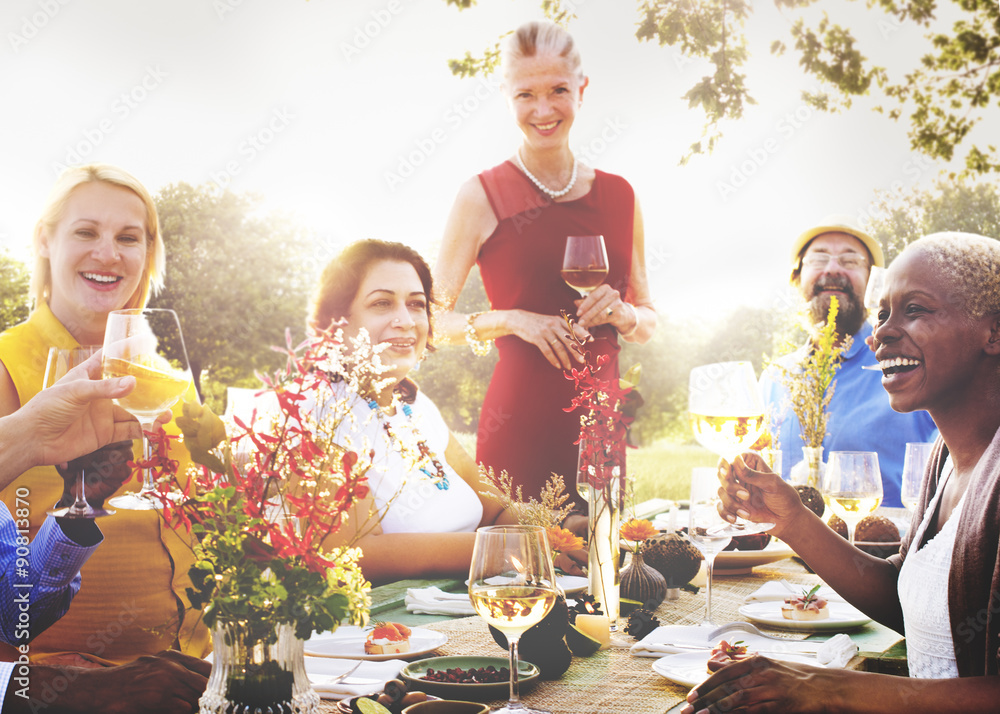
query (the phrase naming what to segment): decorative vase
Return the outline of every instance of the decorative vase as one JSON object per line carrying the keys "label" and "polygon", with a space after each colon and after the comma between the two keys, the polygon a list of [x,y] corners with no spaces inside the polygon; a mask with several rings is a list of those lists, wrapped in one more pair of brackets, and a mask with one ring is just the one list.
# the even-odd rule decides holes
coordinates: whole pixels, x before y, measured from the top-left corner
{"label": "decorative vase", "polygon": [[622,502],[622,478],[620,461],[614,457],[608,462],[587,464],[583,454],[609,453],[601,449],[589,450],[585,442],[581,441],[581,457],[578,466],[578,486],[582,496],[585,492],[588,503],[588,594],[601,604],[603,612],[609,619],[612,631],[617,629],[616,622],[619,616],[620,521]]}
{"label": "decorative vase", "polygon": [[652,567],[644,563],[641,551],[635,551],[632,556],[630,565],[620,572],[620,593],[621,597],[642,603],[645,609],[654,610],[662,603],[667,594],[667,584],[663,575]]}
{"label": "decorative vase", "polygon": [[803,460],[793,466],[790,472],[790,480],[793,485],[806,485],[819,489],[825,466],[823,459],[823,447],[808,447],[802,446]]}
{"label": "decorative vase", "polygon": [[303,641],[296,636],[292,624],[277,625],[275,642],[267,643],[251,632],[251,628],[242,623],[218,623],[213,631],[214,660],[206,691],[199,700],[200,714],[255,714],[260,711],[275,714],[315,714],[319,712],[320,698],[310,685],[304,666]]}

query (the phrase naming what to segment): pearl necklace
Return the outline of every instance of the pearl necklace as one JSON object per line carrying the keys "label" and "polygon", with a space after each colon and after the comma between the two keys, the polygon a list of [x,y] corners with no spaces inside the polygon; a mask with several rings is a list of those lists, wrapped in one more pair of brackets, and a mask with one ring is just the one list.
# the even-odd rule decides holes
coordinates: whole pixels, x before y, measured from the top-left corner
{"label": "pearl necklace", "polygon": [[[424,439],[418,439],[416,443],[421,459],[425,461],[424,465],[419,466],[419,470],[430,479],[439,490],[448,490],[450,485],[447,475],[443,466],[430,449]],[[368,405],[371,410],[376,413],[377,417],[385,431],[391,447],[396,439],[392,431],[389,423],[385,418],[379,406],[375,400],[369,400]],[[412,409],[408,403],[403,402],[401,406],[403,412],[407,419],[412,421]],[[433,472],[427,467],[426,462],[432,464],[436,472]]]}
{"label": "pearl necklace", "polygon": [[540,190],[553,199],[558,198],[568,193],[574,186],[576,182],[578,173],[578,166],[575,154],[573,157],[573,165],[570,179],[567,185],[561,190],[554,190],[547,187],[527,169],[520,155],[520,147],[516,153],[517,164],[520,169],[535,185]]}

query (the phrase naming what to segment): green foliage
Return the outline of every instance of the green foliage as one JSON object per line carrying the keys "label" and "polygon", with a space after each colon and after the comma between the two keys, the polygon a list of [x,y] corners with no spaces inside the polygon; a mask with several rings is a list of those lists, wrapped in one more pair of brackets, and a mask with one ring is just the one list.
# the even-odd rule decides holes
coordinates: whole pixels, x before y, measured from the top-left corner
{"label": "green foliage", "polygon": [[942,231],[962,231],[1000,239],[1000,192],[994,183],[940,178],[930,190],[915,189],[905,194],[880,193],[866,227],[872,237],[881,243],[888,264],[911,242],[927,234]]}
{"label": "green foliage", "polygon": [[166,285],[151,302],[151,307],[168,307],[178,312],[194,381],[201,394],[201,374],[207,371],[245,380],[257,370],[270,371],[281,363],[283,358],[268,347],[284,343],[284,331],[303,324],[307,299],[315,275],[304,267],[308,264],[308,238],[304,232],[286,219],[275,215],[259,216],[260,202],[252,196],[221,192],[207,185],[196,187],[181,183],[163,188],[155,198],[167,255]]}
{"label": "green foliage", "polygon": [[29,290],[30,276],[25,265],[11,256],[6,250],[0,252],[0,332],[26,319],[29,313],[30,302],[29,297]]}

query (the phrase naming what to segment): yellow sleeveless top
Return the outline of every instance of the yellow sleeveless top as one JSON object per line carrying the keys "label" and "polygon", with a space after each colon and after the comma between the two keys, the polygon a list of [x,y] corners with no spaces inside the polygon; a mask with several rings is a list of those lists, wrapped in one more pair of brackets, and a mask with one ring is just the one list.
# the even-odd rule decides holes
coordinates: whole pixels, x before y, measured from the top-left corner
{"label": "yellow sleeveless top", "polygon": [[[210,634],[201,621],[200,611],[192,611],[184,590],[191,585],[187,574],[194,557],[185,540],[175,534],[156,512],[118,509],[116,514],[98,520],[105,540],[82,569],[82,585],[67,614],[30,643],[30,657],[35,661],[81,663],[80,658],[68,653],[76,653],[93,662],[120,664],[172,647],[197,657],[204,657],[211,649]],[[40,391],[49,347],[70,348],[80,346],[44,304],[24,322],[0,333],[0,359],[11,377],[22,405]],[[29,469],[0,493],[3,502],[14,512],[15,490],[27,488],[32,538],[63,491],[63,480],[52,466]],[[184,446],[172,446],[172,457],[181,460],[182,474],[188,463]],[[0,643],[0,660],[16,660],[16,650]],[[140,484],[133,477],[118,492],[137,491]],[[141,456],[141,441],[135,441],[135,456]],[[179,433],[173,422],[166,427],[168,433]],[[194,398],[194,388],[185,398]]]}

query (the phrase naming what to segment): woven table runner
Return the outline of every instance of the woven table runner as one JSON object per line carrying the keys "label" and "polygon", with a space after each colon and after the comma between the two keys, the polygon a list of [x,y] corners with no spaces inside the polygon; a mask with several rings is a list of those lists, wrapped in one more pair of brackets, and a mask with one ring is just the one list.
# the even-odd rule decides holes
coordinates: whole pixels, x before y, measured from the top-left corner
{"label": "woven table runner", "polygon": [[[522,698],[529,706],[550,711],[554,714],[653,714],[667,711],[685,699],[689,689],[675,684],[651,670],[655,658],[633,657],[625,646],[601,651],[590,657],[574,657],[571,666],[560,679],[549,681],[539,681],[534,687],[522,690]],[[717,573],[713,581],[713,620],[719,624],[739,620],[738,610],[745,602],[745,598],[769,580],[785,579],[794,584],[810,586],[820,582],[818,577],[810,574],[797,562],[785,560],[756,568],[753,573],[734,576]],[[436,655],[478,655],[504,657],[505,651],[494,642],[483,619],[475,616],[432,623],[424,627],[446,634],[449,641],[436,651]],[[681,590],[677,600],[665,601],[655,613],[663,625],[698,625],[703,617],[705,604],[705,588],[696,594]],[[804,639],[808,633],[771,630],[769,634],[792,639]],[[615,637],[628,646],[636,640],[622,632]],[[323,712],[337,712],[332,702],[323,702]],[[495,708],[504,702],[499,700],[491,703]]]}

